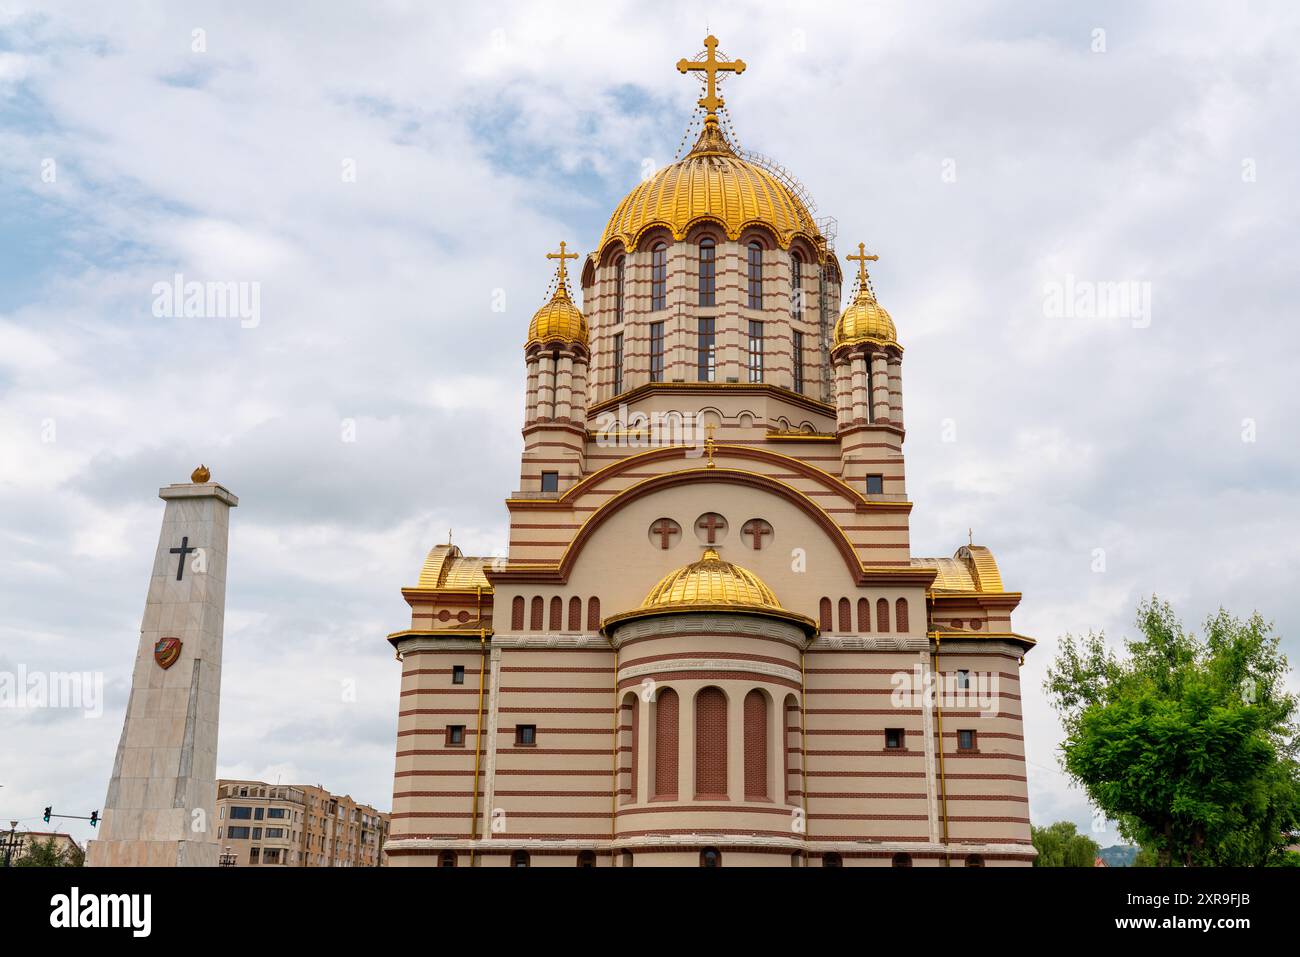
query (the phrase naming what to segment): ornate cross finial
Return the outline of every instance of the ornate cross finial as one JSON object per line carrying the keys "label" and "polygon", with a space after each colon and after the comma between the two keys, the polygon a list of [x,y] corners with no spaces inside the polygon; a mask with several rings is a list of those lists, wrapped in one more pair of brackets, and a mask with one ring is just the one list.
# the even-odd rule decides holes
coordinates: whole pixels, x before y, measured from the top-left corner
{"label": "ornate cross finial", "polygon": [[559,252],[548,252],[546,255],[548,259],[555,259],[559,260],[558,274],[560,288],[567,288],[567,273],[566,260],[571,259],[576,260],[579,258],[578,254],[570,254],[566,253],[566,243],[561,240]]}
{"label": "ornate cross finial", "polygon": [[711,422],[706,424],[706,433],[705,448],[708,460],[705,468],[714,468],[715,464],[713,458],[715,447],[715,442],[713,434],[716,425]]}
{"label": "ornate cross finial", "polygon": [[724,105],[724,100],[716,94],[716,75],[720,72],[733,72],[738,75],[746,69],[744,60],[721,61],[716,58],[717,38],[709,34],[704,41],[706,56],[703,61],[690,61],[684,58],[678,61],[677,68],[683,75],[689,71],[703,71],[706,77],[706,95],[697,102],[706,112],[706,122],[717,120],[716,111]]}
{"label": "ornate cross finial", "polygon": [[973,529],[968,527],[968,545],[973,548]]}
{"label": "ornate cross finial", "polygon": [[846,260],[859,262],[859,281],[860,287],[866,289],[869,279],[866,266],[867,261],[878,261],[879,256],[875,254],[865,254],[865,243],[858,243],[858,249],[859,251],[857,255],[846,255]]}

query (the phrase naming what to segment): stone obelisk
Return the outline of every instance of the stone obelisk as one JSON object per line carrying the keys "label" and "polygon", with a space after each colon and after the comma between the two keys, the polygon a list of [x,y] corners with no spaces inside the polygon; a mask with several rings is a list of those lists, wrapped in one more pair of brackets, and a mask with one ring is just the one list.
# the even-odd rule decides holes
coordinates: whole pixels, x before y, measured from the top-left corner
{"label": "stone obelisk", "polygon": [[169,485],[158,492],[166,505],[146,602],[127,711],[104,806],[99,839],[88,843],[87,866],[217,866],[216,767],[229,514],[239,501],[200,465],[188,483]]}

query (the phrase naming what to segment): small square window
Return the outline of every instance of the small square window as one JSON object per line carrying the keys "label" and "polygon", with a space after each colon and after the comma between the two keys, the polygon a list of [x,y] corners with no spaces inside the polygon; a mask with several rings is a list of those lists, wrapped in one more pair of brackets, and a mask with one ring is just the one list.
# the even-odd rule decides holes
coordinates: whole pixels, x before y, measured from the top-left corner
{"label": "small square window", "polygon": [[541,491],[546,492],[554,492],[558,491],[559,477],[558,472],[552,471],[546,471],[541,473]]}
{"label": "small square window", "polygon": [[970,689],[970,678],[969,671],[965,669],[961,669],[956,672],[957,678],[957,689]]}
{"label": "small square window", "polygon": [[452,680],[453,684],[464,684],[465,674],[465,669],[463,665],[455,665],[452,669]]}
{"label": "small square window", "polygon": [[883,475],[866,475],[866,490],[867,494],[883,494]]}
{"label": "small square window", "polygon": [[885,729],[886,750],[900,750],[904,748],[904,729],[892,728],[894,729]]}
{"label": "small square window", "polygon": [[517,746],[532,746],[536,744],[536,725],[517,725],[515,742]]}
{"label": "small square window", "polygon": [[448,746],[460,746],[464,744],[464,738],[465,726],[461,725],[451,725],[447,727],[447,738],[446,742]]}
{"label": "small square window", "polygon": [[962,751],[974,751],[976,748],[976,733],[973,729],[958,730],[958,749]]}

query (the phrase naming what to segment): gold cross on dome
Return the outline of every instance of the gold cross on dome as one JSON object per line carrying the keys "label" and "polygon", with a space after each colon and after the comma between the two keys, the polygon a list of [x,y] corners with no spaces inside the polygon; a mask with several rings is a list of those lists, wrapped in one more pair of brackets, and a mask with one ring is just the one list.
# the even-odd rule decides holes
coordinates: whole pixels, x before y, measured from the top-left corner
{"label": "gold cross on dome", "polygon": [[566,243],[561,240],[559,253],[549,252],[545,255],[549,259],[555,259],[559,260],[559,265],[558,272],[560,284],[563,287],[567,282],[567,277],[566,260],[571,259],[576,260],[579,258],[578,254],[566,254]]}
{"label": "gold cross on dome", "polygon": [[711,35],[704,40],[707,55],[703,61],[690,61],[684,58],[678,61],[677,68],[683,75],[689,71],[703,71],[706,76],[706,95],[697,102],[706,112],[706,120],[711,119],[716,121],[716,110],[724,105],[724,100],[716,94],[716,75],[720,72],[733,72],[738,75],[747,68],[743,60],[721,61],[716,58],[717,38]]}
{"label": "gold cross on dome", "polygon": [[858,243],[859,254],[855,255],[849,254],[845,256],[846,260],[859,262],[859,281],[861,286],[865,289],[868,279],[866,264],[869,261],[878,261],[879,256],[875,254],[865,254],[865,243]]}

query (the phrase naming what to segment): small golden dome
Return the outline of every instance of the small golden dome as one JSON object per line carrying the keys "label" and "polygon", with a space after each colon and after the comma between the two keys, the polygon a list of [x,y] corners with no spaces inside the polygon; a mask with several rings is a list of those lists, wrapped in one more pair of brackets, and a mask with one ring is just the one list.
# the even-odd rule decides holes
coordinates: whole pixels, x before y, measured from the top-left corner
{"label": "small golden dome", "polygon": [[530,323],[526,345],[559,342],[588,344],[588,325],[582,313],[569,297],[567,289],[560,285],[551,299],[535,313]]}
{"label": "small golden dome", "polygon": [[715,120],[706,119],[701,135],[690,153],[682,160],[664,168],[632,190],[618,206],[604,229],[599,248],[603,251],[608,243],[620,240],[625,248],[634,249],[644,231],[656,226],[667,227],[678,241],[684,240],[691,227],[705,220],[718,223],[734,242],[749,225],[764,225],[773,231],[782,247],[788,247],[794,235],[802,235],[815,244],[820,233],[805,204],[772,173],[738,156],[723,135]]}
{"label": "small golden dome", "polygon": [[191,477],[191,482],[195,484],[204,484],[209,482],[211,478],[210,470],[204,465],[200,463],[200,466],[193,471]]}
{"label": "small golden dome", "polygon": [[772,590],[756,575],[748,570],[721,559],[717,551],[711,547],[706,549],[699,560],[669,573],[652,589],[641,605],[641,609],[662,609],[674,606],[743,606],[781,610],[781,606]]}
{"label": "small golden dome", "polygon": [[868,284],[862,284],[854,300],[843,313],[837,322],[834,332],[833,347],[866,342],[897,346],[896,328],[890,315],[877,301]]}

